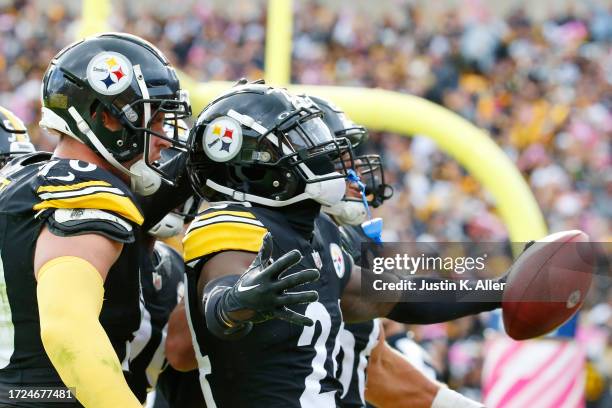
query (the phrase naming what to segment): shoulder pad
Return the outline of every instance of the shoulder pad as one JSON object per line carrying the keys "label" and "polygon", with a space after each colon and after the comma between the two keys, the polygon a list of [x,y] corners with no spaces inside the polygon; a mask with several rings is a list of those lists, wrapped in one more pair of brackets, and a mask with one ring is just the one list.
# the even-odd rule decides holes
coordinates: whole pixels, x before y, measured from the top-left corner
{"label": "shoulder pad", "polygon": [[222,208],[212,207],[197,215],[189,227],[183,241],[185,263],[222,251],[233,250],[253,252],[258,252],[261,246],[267,230],[263,223],[246,207],[233,205],[227,205]]}
{"label": "shoulder pad", "polygon": [[77,160],[54,159],[41,166],[38,172],[36,194],[41,201],[32,207],[36,211],[51,209],[85,209],[100,210],[117,215],[137,225],[142,225],[144,220],[141,209],[136,205],[133,194],[122,181],[107,171],[89,163]]}
{"label": "shoulder pad", "polygon": [[87,234],[98,234],[122,243],[131,243],[135,241],[135,237],[132,225],[128,222],[120,217],[110,212],[96,209],[86,209],[78,208],[74,209],[66,208],[58,208],[49,213],[46,220],[49,230],[56,235],[61,236],[71,236]]}
{"label": "shoulder pad", "polygon": [[11,160],[2,168],[1,173],[4,174],[11,174],[19,170],[28,165],[39,163],[50,160],[53,154],[49,152],[34,152],[32,153],[17,156]]}

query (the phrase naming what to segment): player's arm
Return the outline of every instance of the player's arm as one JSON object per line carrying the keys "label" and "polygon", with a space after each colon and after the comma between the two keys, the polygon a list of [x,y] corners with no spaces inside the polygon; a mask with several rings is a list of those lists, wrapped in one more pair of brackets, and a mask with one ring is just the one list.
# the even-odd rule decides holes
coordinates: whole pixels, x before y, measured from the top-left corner
{"label": "player's arm", "polygon": [[168,363],[176,370],[185,372],[197,369],[197,362],[189,328],[184,302],[182,300],[175,308],[169,316],[167,335],[165,345],[165,353]]}
{"label": "player's arm", "polygon": [[[169,318],[165,349],[166,357],[170,365],[177,370],[186,372],[197,368],[197,362],[193,346],[184,303],[180,303],[174,310]],[[208,260],[202,267],[200,276],[197,285],[199,299],[204,299],[205,288],[209,282],[215,283],[222,283],[233,284],[242,273],[247,270],[256,257],[256,253],[241,251],[225,251],[219,253]],[[205,316],[206,303],[203,303],[201,314]],[[235,318],[250,317],[246,316],[234,316]]]}
{"label": "player's arm", "polygon": [[247,335],[253,324],[276,318],[298,325],[313,325],[312,320],[290,309],[289,306],[297,304],[315,302],[318,298],[316,291],[291,291],[295,287],[318,279],[320,273],[315,269],[306,269],[286,275],[286,272],[300,261],[301,253],[294,249],[273,262],[271,258],[272,252],[272,236],[268,233],[264,237],[258,254],[241,251],[225,251],[215,255],[204,263],[198,282],[198,294],[202,300],[201,304],[202,312],[205,317],[208,329],[219,338],[234,339]]}
{"label": "player's arm", "polygon": [[367,368],[367,379],[365,391],[366,401],[378,407],[402,406],[402,403],[415,408],[430,408],[440,385],[428,378],[410,364],[406,358],[389,346],[385,339],[384,331],[381,324],[380,336],[377,344],[371,353]]}
{"label": "player's arm", "polygon": [[[485,302],[473,301],[458,301],[458,293],[454,291],[437,291],[435,302],[412,302],[405,296],[411,296],[409,291],[397,291],[395,301],[387,302],[377,302],[361,295],[361,279],[362,269],[355,265],[352,271],[350,279],[343,293],[341,302],[343,315],[347,322],[357,322],[370,320],[379,317],[385,317],[402,323],[413,324],[430,324],[448,321],[501,307],[501,300]],[[414,277],[412,278],[420,288],[421,281],[432,282],[444,281],[438,278]]]}
{"label": "player's arm", "polygon": [[382,328],[377,346],[372,350],[367,369],[367,379],[365,391],[365,397],[368,402],[380,408],[403,406],[409,406],[415,408],[479,408],[483,405],[447,388],[442,384],[428,378],[411,364],[406,357],[394,349],[385,341],[384,332]]}
{"label": "player's arm", "polygon": [[[201,313],[205,318],[209,330],[219,338],[236,339],[248,334],[253,324],[273,318],[281,318],[295,324],[305,325],[312,324],[311,320],[291,310],[286,306],[316,301],[319,295],[313,291],[286,293],[286,290],[317,279],[319,275],[317,270],[305,270],[279,277],[287,270],[302,258],[298,251],[293,251],[270,263],[271,247],[271,236],[267,233],[263,238],[259,254],[246,251],[222,251],[213,256],[203,264],[197,284],[198,299],[202,299],[201,306]],[[165,349],[167,361],[178,371],[189,371],[196,368],[197,364],[189,330],[185,309],[179,305],[170,316]]]}
{"label": "player's arm", "polygon": [[119,360],[99,320],[104,292],[103,283],[110,268],[119,256],[122,249],[122,244],[98,234],[89,234],[67,237],[56,236],[44,227],[37,240],[34,263],[37,286],[37,297],[43,346],[63,382],[69,387],[74,387],[77,399],[86,407],[142,407],[129,388],[124,378]]}

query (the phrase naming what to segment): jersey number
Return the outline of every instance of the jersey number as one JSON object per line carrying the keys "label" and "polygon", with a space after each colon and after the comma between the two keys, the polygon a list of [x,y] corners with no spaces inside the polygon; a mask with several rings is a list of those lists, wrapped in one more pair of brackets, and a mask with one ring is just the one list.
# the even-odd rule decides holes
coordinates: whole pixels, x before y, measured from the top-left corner
{"label": "jersey number", "polygon": [[335,407],[335,391],[321,393],[321,386],[320,381],[326,377],[327,373],[324,365],[327,359],[327,352],[326,343],[330,335],[331,327],[332,323],[330,315],[324,306],[319,302],[315,302],[308,305],[305,315],[315,322],[314,326],[305,327],[298,341],[298,346],[307,346],[312,344],[317,323],[321,324],[321,332],[314,344],[315,356],[312,362],[313,371],[305,378],[305,388],[300,398],[300,406],[306,408]]}
{"label": "jersey number", "polygon": [[343,350],[343,359],[341,365],[341,373],[339,380],[343,387],[341,398],[344,398],[348,391],[351,383],[354,372],[355,344],[355,337],[350,331],[344,328],[344,322],[340,329],[338,337],[340,346]]}

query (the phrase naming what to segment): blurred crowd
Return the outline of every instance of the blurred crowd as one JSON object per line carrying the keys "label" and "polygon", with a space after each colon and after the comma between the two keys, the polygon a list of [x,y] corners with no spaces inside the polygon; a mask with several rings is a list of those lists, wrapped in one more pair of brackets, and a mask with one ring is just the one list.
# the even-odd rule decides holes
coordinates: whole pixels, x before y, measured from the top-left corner
{"label": "blurred crowd", "polygon": [[[584,6],[578,11],[570,7],[536,22],[520,8],[503,17],[489,12],[484,1],[465,1],[462,7],[427,15],[407,2],[398,1],[396,6],[374,16],[346,2],[331,8],[314,1],[295,1],[292,79],[294,83],[375,87],[417,95],[440,103],[488,132],[520,169],[530,185],[552,231],[578,228],[588,232],[594,241],[612,240],[612,172],[611,168],[612,102],[612,7]],[[372,132],[366,151],[382,154],[388,180],[395,188],[395,196],[376,212],[385,219],[384,239],[392,241],[432,240],[441,241],[501,241],[507,239],[507,231],[497,213],[492,199],[469,174],[424,135],[408,137]],[[222,14],[198,1],[187,14],[159,13],[115,1],[112,28],[141,35],[167,53],[174,64],[197,80],[233,80],[243,77],[254,79],[263,77],[266,8],[247,6]],[[0,102],[25,120],[38,147],[49,150],[55,141],[38,130],[40,83],[43,73],[53,54],[75,38],[80,10],[55,2],[43,11],[27,1],[14,1],[0,8]],[[612,340],[612,278],[601,278],[585,320],[608,331],[608,354]],[[476,363],[482,347],[472,347],[473,338],[482,339],[483,323],[475,317],[443,326],[445,338],[464,342],[459,357],[473,352]],[[479,372],[455,373],[460,386],[477,388]]]}

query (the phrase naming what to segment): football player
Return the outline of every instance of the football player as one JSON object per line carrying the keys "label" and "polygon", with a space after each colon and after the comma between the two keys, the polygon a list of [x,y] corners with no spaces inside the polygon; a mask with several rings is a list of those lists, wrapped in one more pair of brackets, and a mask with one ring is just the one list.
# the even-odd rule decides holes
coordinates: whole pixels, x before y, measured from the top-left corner
{"label": "football player", "polygon": [[[347,321],[366,321],[381,316],[389,316],[400,321],[423,323],[445,320],[499,306],[498,302],[476,305],[458,312],[431,308],[421,315],[419,306],[402,303],[374,303],[360,297],[360,269],[356,266],[352,277],[352,258],[341,249],[339,229],[330,218],[320,214],[321,205],[334,206],[345,195],[345,177],[348,172],[345,156],[352,157],[349,140],[334,138],[320,119],[322,112],[309,98],[291,95],[287,91],[260,84],[247,84],[233,89],[218,98],[201,113],[191,135],[188,168],[193,187],[204,197],[212,201],[226,200],[196,217],[184,239],[184,257],[188,267],[188,285],[186,305],[195,339],[194,344],[203,392],[208,406],[335,406],[339,401],[341,386],[335,376],[339,344],[336,340],[344,316]],[[238,272],[251,263],[256,270],[264,267],[269,259],[296,248],[305,254],[295,269],[309,268],[321,270],[321,280],[304,286],[305,293],[286,293],[283,286],[266,280],[240,277]],[[277,314],[293,322],[318,323],[299,330],[279,320],[268,320],[273,315],[265,312],[281,298],[284,307],[274,309]],[[278,298],[261,296],[259,292],[274,285],[278,290]],[[341,157],[341,171],[334,170],[334,162]],[[305,297],[314,291],[319,293],[319,301],[311,302],[315,295]],[[293,275],[280,280],[292,281]]]}
{"label": "football player", "polygon": [[[338,376],[343,388],[340,398],[343,407],[365,407],[366,370],[369,357],[375,347],[381,347],[380,338],[384,339],[378,319],[368,321],[343,325],[338,338],[342,358],[339,362],[339,371]],[[354,184],[348,182],[345,198],[333,206],[322,206],[322,211],[327,212],[340,227],[343,249],[350,255],[356,265],[361,265],[361,242],[374,242],[363,231],[361,224],[367,221],[368,211],[359,191]],[[355,156],[355,171],[365,182],[368,206],[377,207],[392,195],[392,188],[384,183],[384,173],[379,155]],[[341,109],[324,99],[312,96],[311,98],[323,112],[323,121],[335,137],[346,137],[351,143],[353,149],[357,150],[364,144],[368,137],[367,129],[352,122]]]}
{"label": "football player", "polygon": [[[194,343],[201,383],[207,406],[298,406],[302,403],[321,406],[336,405],[335,395],[340,385],[333,375],[331,356],[342,319],[338,299],[349,275],[344,272],[351,259],[341,251],[339,231],[328,216],[320,216],[320,203],[335,204],[344,194],[344,174],[335,171],[330,156],[337,158],[350,151],[349,141],[335,141],[320,118],[321,112],[309,99],[293,96],[284,90],[260,84],[248,84],[235,87],[212,103],[199,117],[190,137],[192,148],[188,166],[193,183],[199,186],[201,195],[211,201],[211,207],[196,217],[184,238],[184,256],[187,266],[187,287],[185,303],[194,335]],[[268,271],[267,263],[297,249],[305,256],[292,259],[293,266],[276,281],[270,282],[269,276],[278,276],[280,271]],[[296,280],[298,270],[307,271],[313,278],[321,274],[321,280],[304,285],[302,292],[286,291]],[[262,295],[266,287],[275,287],[276,297]],[[250,264],[255,276],[239,275]],[[208,177],[209,170],[216,173]]]}
{"label": "football player", "polygon": [[[403,355],[392,349],[385,339],[385,334],[379,318],[371,321],[343,325],[339,337],[342,358],[339,362],[340,369],[338,377],[343,387],[341,401],[342,407],[362,407],[366,405],[366,400],[378,407],[403,406],[430,408],[452,408],[456,407],[475,408],[483,406],[459,394],[430,379],[414,367]],[[376,155],[355,156],[355,170],[366,186],[363,193],[352,183],[348,184],[345,199],[332,207],[323,206],[322,210],[330,214],[339,226],[342,234],[343,249],[351,255],[355,264],[361,266],[361,242],[377,242],[365,232],[362,224],[368,220],[369,206],[378,207],[393,195],[393,188],[385,183],[384,170],[380,156]],[[367,129],[352,122],[343,111],[328,101],[317,97],[310,97],[324,112],[323,120],[335,137],[347,137],[351,142],[353,149],[357,150],[367,141],[368,135]]]}
{"label": "football player", "polygon": [[[175,72],[163,55],[148,42],[127,34],[107,33],[76,42],[58,53],[47,68],[42,85],[42,117],[40,125],[60,137],[52,158],[41,163],[24,163],[4,173],[0,198],[0,250],[2,265],[0,332],[0,405],[5,406],[40,406],[41,402],[17,400],[8,392],[18,386],[43,387],[72,387],[79,403],[57,403],[61,406],[110,407],[141,407],[127,384],[122,371],[127,369],[128,343],[140,321],[138,263],[141,225],[153,224],[185,198],[189,188],[175,190],[169,184],[178,185],[176,165],[158,169],[154,164],[163,148],[182,147],[163,133],[163,120],[169,113],[177,118],[190,115],[190,107]],[[140,203],[135,193],[147,197]]]}

